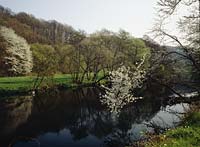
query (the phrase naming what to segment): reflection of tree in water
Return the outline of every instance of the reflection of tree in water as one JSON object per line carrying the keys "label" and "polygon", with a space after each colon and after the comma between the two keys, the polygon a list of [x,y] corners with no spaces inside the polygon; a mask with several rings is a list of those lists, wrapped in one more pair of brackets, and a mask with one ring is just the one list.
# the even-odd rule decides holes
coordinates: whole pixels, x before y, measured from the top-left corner
{"label": "reflection of tree in water", "polygon": [[148,121],[151,120],[158,111],[160,108],[160,103],[153,102],[146,100],[140,100],[136,103],[132,105],[134,106],[128,107],[126,107],[120,114],[120,115],[117,119],[117,123],[115,127],[115,130],[109,134],[110,135],[105,138],[105,144],[109,146],[115,146],[115,147],[128,145],[132,143],[133,141],[138,139],[138,135],[134,133],[138,133],[139,132],[134,132],[138,124],[142,124],[144,121]]}
{"label": "reflection of tree in water", "polygon": [[[88,93],[75,93],[77,94],[79,99],[85,97],[84,101],[82,101],[81,106],[78,110],[80,111],[76,112],[76,118],[73,118],[74,122],[71,124],[69,124],[69,128],[75,140],[78,139],[78,140],[88,136],[89,135],[93,135],[101,139],[105,140],[105,143],[114,142],[122,142],[119,144],[126,143],[131,140],[129,131],[131,128],[133,123],[141,123],[145,119],[147,120],[153,117],[154,115],[155,114],[151,112],[157,112],[161,106],[155,103],[146,103],[146,105],[142,104],[142,101],[137,103],[134,107],[129,107],[122,111],[119,118],[113,119],[113,117],[110,113],[100,106],[98,111],[94,106],[94,104],[90,104],[87,100],[86,96],[91,95],[90,90],[88,90]],[[96,106],[98,106],[99,105],[97,101]],[[103,137],[108,136],[107,139]],[[96,96],[99,94],[95,94]],[[154,105],[156,106],[151,106]]]}
{"label": "reflection of tree in water", "polygon": [[21,125],[22,125],[27,122],[28,118],[31,114],[32,102],[32,97],[28,96],[19,96],[15,99],[14,99],[11,97],[5,100],[1,100],[0,103],[0,139],[1,137],[0,145],[4,146],[5,145],[1,143],[3,141],[5,142],[9,140],[12,140],[13,134],[15,133],[15,129]]}
{"label": "reflection of tree in water", "polygon": [[110,113],[109,113],[106,111],[104,109],[97,100],[98,98],[99,92],[93,89],[88,89],[86,90],[84,89],[77,92],[74,93],[76,94],[72,97],[75,98],[78,100],[79,104],[78,108],[75,111],[75,118],[71,119],[74,121],[70,123],[69,122],[68,127],[69,129],[73,135],[73,139],[77,140],[78,139],[79,140],[89,135],[93,135],[99,138],[103,138],[105,135],[109,134],[113,127],[112,123],[110,119]]}
{"label": "reflection of tree in water", "polygon": [[[0,134],[6,138],[10,138],[13,136],[17,136],[36,137],[44,134],[48,132],[53,132],[57,133],[64,129],[68,129],[70,132],[74,141],[80,140],[85,138],[90,135],[94,136],[108,145],[112,146],[113,142],[119,145],[125,145],[131,140],[134,135],[130,130],[133,129],[133,124],[139,124],[143,122],[151,119],[160,109],[160,102],[152,102],[147,99],[139,100],[131,106],[127,106],[121,113],[117,119],[99,103],[98,98],[99,94],[99,90],[94,88],[85,88],[85,89],[62,91],[56,94],[45,94],[37,96],[29,103],[25,103],[22,99],[21,102],[27,110],[22,109],[18,112],[23,111],[23,113],[17,113],[20,115],[12,116],[12,119],[16,118],[21,119],[22,122],[21,125],[16,125],[12,134]],[[1,128],[5,128],[6,121],[3,124],[1,119],[0,123]],[[5,109],[4,113],[11,113],[9,109]],[[11,122],[8,118],[7,122]],[[13,125],[8,123],[10,127]],[[2,145],[3,140],[0,143]],[[30,114],[26,115],[25,113]],[[16,108],[17,111],[17,105]]]}

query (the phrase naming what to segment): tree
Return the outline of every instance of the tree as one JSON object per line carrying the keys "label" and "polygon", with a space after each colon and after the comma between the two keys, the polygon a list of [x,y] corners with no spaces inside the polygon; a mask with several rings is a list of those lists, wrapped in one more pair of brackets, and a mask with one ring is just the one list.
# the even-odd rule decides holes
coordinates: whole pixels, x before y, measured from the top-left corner
{"label": "tree", "polygon": [[[176,76],[174,80],[171,78],[169,83],[164,83],[159,79],[153,79],[174,93],[179,93],[175,90],[178,85],[182,85],[197,91],[199,91],[199,83],[193,80],[199,79],[200,73],[200,0],[158,0],[157,6],[158,18],[153,29],[153,35],[160,43],[164,45],[169,49],[167,46],[171,45],[176,46],[176,49],[169,50],[163,54],[161,58],[159,59],[161,64],[164,63],[168,66],[171,62],[173,70],[176,71],[171,73]],[[183,76],[178,75],[184,75],[184,79]]]}
{"label": "tree", "polygon": [[146,55],[146,59],[144,65],[146,67],[148,67],[148,60],[150,56],[150,48],[147,47],[143,41],[143,40],[135,38],[132,36],[127,32],[123,30],[121,30],[117,33],[111,32],[107,30],[101,30],[101,31],[94,33],[89,37],[98,38],[99,42],[99,46],[103,46],[107,50],[113,53],[109,55],[109,65],[107,66],[110,72],[111,71],[116,69],[122,64],[130,67],[133,69],[134,69],[137,62],[140,62],[140,59],[145,55]]}
{"label": "tree", "polygon": [[111,72],[110,71],[109,78],[110,76],[111,87],[108,87],[102,86],[105,90],[105,95],[104,93],[101,97],[101,101],[102,103],[107,105],[111,112],[117,113],[118,114],[124,106],[128,104],[141,97],[138,97],[131,93],[131,90],[137,88],[141,87],[141,85],[145,77],[146,72],[143,68],[142,70],[142,64],[143,66],[145,59],[145,55],[142,60],[137,66],[134,72],[131,71],[129,67],[122,66],[118,68],[118,69]]}
{"label": "tree", "polygon": [[[96,83],[104,77],[107,77],[108,72],[111,71],[116,70],[118,67],[123,65],[131,68],[132,71],[134,71],[137,65],[145,54],[146,58],[145,62],[143,65],[144,68],[148,68],[149,64],[148,65],[148,60],[150,56],[150,50],[141,39],[134,38],[127,32],[121,30],[119,33],[114,33],[106,30],[102,30],[91,35],[83,39],[80,43],[76,44],[74,48],[70,57],[71,64],[70,69],[76,83],[81,83],[85,80]],[[98,79],[100,72],[102,78]]]}
{"label": "tree", "polygon": [[73,76],[74,83],[75,82],[80,84],[85,80],[92,82],[96,82],[100,72],[104,72],[107,68],[110,60],[110,54],[112,54],[106,47],[102,42],[101,38],[99,36],[95,36],[91,35],[91,36],[84,39],[77,45],[76,46],[71,53],[70,58],[71,65],[70,67],[71,73]]}
{"label": "tree", "polygon": [[4,76],[10,76],[25,75],[31,72],[32,70],[33,63],[32,60],[32,53],[30,49],[30,47],[25,39],[17,35],[12,29],[2,26],[0,26],[0,47],[1,51],[0,62],[2,68],[0,70],[0,74]]}
{"label": "tree", "polygon": [[58,60],[56,54],[56,53],[53,47],[49,45],[36,44],[32,44],[31,49],[33,53],[33,61],[34,65],[33,68],[33,72],[37,74],[37,76],[33,87],[34,89],[38,88],[43,81],[45,77],[50,77],[54,75],[56,73],[58,64]]}
{"label": "tree", "polygon": [[83,73],[81,79],[82,82],[86,76],[87,80],[89,80],[93,82],[97,82],[96,81],[100,72],[107,70],[107,66],[105,65],[109,64],[110,52],[102,43],[101,38],[98,37],[100,36],[91,36],[89,37],[84,39],[80,44],[80,52],[82,56],[82,60],[83,64],[82,67]]}
{"label": "tree", "polygon": [[70,45],[64,45],[58,44],[60,45],[56,45],[54,46],[56,55],[58,60],[58,63],[57,72],[60,72],[64,74],[69,73],[70,73],[70,69],[72,64],[71,63],[71,57],[72,53],[74,50],[74,46]]}
{"label": "tree", "polygon": [[[159,37],[166,42],[166,40],[170,40],[177,44],[184,52],[184,53],[173,52],[173,54],[177,54],[190,61],[193,65],[196,71],[200,72],[200,1],[198,0],[159,0],[158,3],[158,20],[153,30],[157,38],[158,37]],[[171,30],[171,33],[166,27],[166,23],[169,22],[167,23],[172,22],[176,23],[177,25],[178,32],[175,32],[176,29]],[[187,11],[183,15],[183,10]]]}

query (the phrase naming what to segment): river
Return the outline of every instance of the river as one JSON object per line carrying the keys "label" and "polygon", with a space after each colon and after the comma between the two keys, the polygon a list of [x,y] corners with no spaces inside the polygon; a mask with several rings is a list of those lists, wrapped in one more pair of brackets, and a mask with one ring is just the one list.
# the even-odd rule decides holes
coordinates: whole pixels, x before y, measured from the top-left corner
{"label": "river", "polygon": [[123,146],[138,140],[144,138],[144,132],[153,130],[150,125],[158,126],[164,128],[172,128],[178,124],[183,113],[189,108],[189,104],[185,103],[171,104],[169,105],[158,99],[148,98],[141,99],[123,109],[119,116],[111,113],[99,102],[99,90],[95,88],[86,88],[82,89],[61,91],[49,94],[47,93],[34,96],[14,96],[0,101],[0,146],[3,147],[11,146],[16,147],[32,147],[45,146],[52,147],[63,146],[67,147],[80,146],[94,147],[103,146]]}

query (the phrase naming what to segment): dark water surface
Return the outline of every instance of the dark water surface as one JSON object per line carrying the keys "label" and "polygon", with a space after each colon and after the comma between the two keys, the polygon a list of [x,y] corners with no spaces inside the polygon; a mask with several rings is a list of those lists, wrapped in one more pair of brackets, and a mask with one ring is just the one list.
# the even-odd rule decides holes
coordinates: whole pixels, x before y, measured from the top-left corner
{"label": "dark water surface", "polygon": [[98,99],[99,91],[94,88],[85,88],[83,89],[62,91],[56,94],[45,94],[33,97],[31,96],[18,96],[18,97],[0,101],[0,147],[14,146],[15,147],[56,147],[63,146],[67,147],[86,146],[96,147],[101,146],[123,146],[142,138],[143,134],[142,132],[151,131],[151,128],[147,127],[147,123],[151,122],[163,127],[172,127],[180,121],[180,114],[176,112],[182,113],[188,108],[189,104],[175,104],[171,106],[162,104],[162,102],[158,100],[148,99],[139,100],[132,105],[123,110],[119,117],[112,114],[101,105]]}

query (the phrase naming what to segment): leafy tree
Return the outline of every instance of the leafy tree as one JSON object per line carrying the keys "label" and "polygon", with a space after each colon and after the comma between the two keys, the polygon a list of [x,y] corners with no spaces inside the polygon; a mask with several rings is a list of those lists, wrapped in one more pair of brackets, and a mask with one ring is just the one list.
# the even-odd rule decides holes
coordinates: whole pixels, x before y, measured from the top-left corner
{"label": "leafy tree", "polygon": [[61,45],[56,45],[54,46],[56,55],[57,57],[58,62],[57,71],[65,74],[66,73],[70,73],[70,69],[72,65],[71,57],[73,54],[72,52],[76,51],[74,50],[74,46],[70,45],[63,45],[59,44]]}
{"label": "leafy tree", "polygon": [[53,76],[56,72],[57,70],[58,62],[55,50],[52,46],[48,45],[36,44],[32,44],[31,47],[31,49],[33,53],[33,61],[34,65],[33,68],[33,72],[37,74],[37,77],[35,81],[34,88],[34,89],[38,88],[43,81],[45,77],[49,77]]}
{"label": "leafy tree", "polygon": [[78,83],[82,83],[85,80],[93,82],[96,82],[97,79],[99,74],[101,71],[105,71],[109,63],[110,57],[109,55],[112,54],[102,43],[101,38],[100,38],[97,36],[91,36],[82,40],[73,50],[71,56],[70,54],[71,67],[70,65],[71,74],[73,75],[74,79],[74,81]]}
{"label": "leafy tree", "polygon": [[82,41],[80,45],[81,49],[81,54],[83,58],[84,65],[83,69],[84,67],[82,78],[83,80],[86,74],[87,78],[87,80],[91,80],[94,82],[96,81],[98,76],[100,72],[106,70],[106,65],[109,64],[109,56],[106,56],[110,54],[111,54],[107,48],[103,45],[101,43],[101,39],[97,36],[98,37],[94,37],[90,36],[92,37],[87,38]]}
{"label": "leafy tree", "polygon": [[143,68],[148,68],[149,64],[148,65],[148,60],[150,56],[150,50],[141,39],[137,39],[133,37],[127,32],[121,30],[119,33],[114,33],[106,30],[102,30],[102,31],[92,34],[86,38],[83,39],[79,44],[75,45],[74,51],[71,52],[74,53],[70,55],[71,66],[70,68],[75,81],[78,83],[82,83],[85,79],[92,82],[96,82],[100,74],[103,73],[103,77],[106,77],[108,72],[116,69],[120,66],[125,65],[123,66],[131,67],[131,70],[134,71],[144,54],[146,57],[145,63],[143,64]]}
{"label": "leafy tree", "polygon": [[0,26],[0,44],[1,54],[0,59],[1,67],[4,67],[0,69],[1,71],[0,73],[5,76],[12,76],[21,75],[25,75],[31,72],[33,64],[32,61],[32,53],[28,44],[25,39],[17,35],[12,29],[2,26]]}
{"label": "leafy tree", "polygon": [[113,53],[111,54],[109,54],[109,63],[108,67],[110,71],[111,71],[118,68],[119,66],[123,64],[123,65],[131,67],[134,69],[134,66],[135,68],[137,62],[140,62],[140,59],[144,56],[142,55],[146,55],[145,66],[148,67],[148,63],[150,55],[150,50],[141,39],[138,39],[133,37],[127,32],[123,30],[121,30],[117,33],[111,32],[107,30],[102,30],[102,31],[92,34],[91,37],[97,37],[100,43],[99,44],[104,46],[105,49]]}

